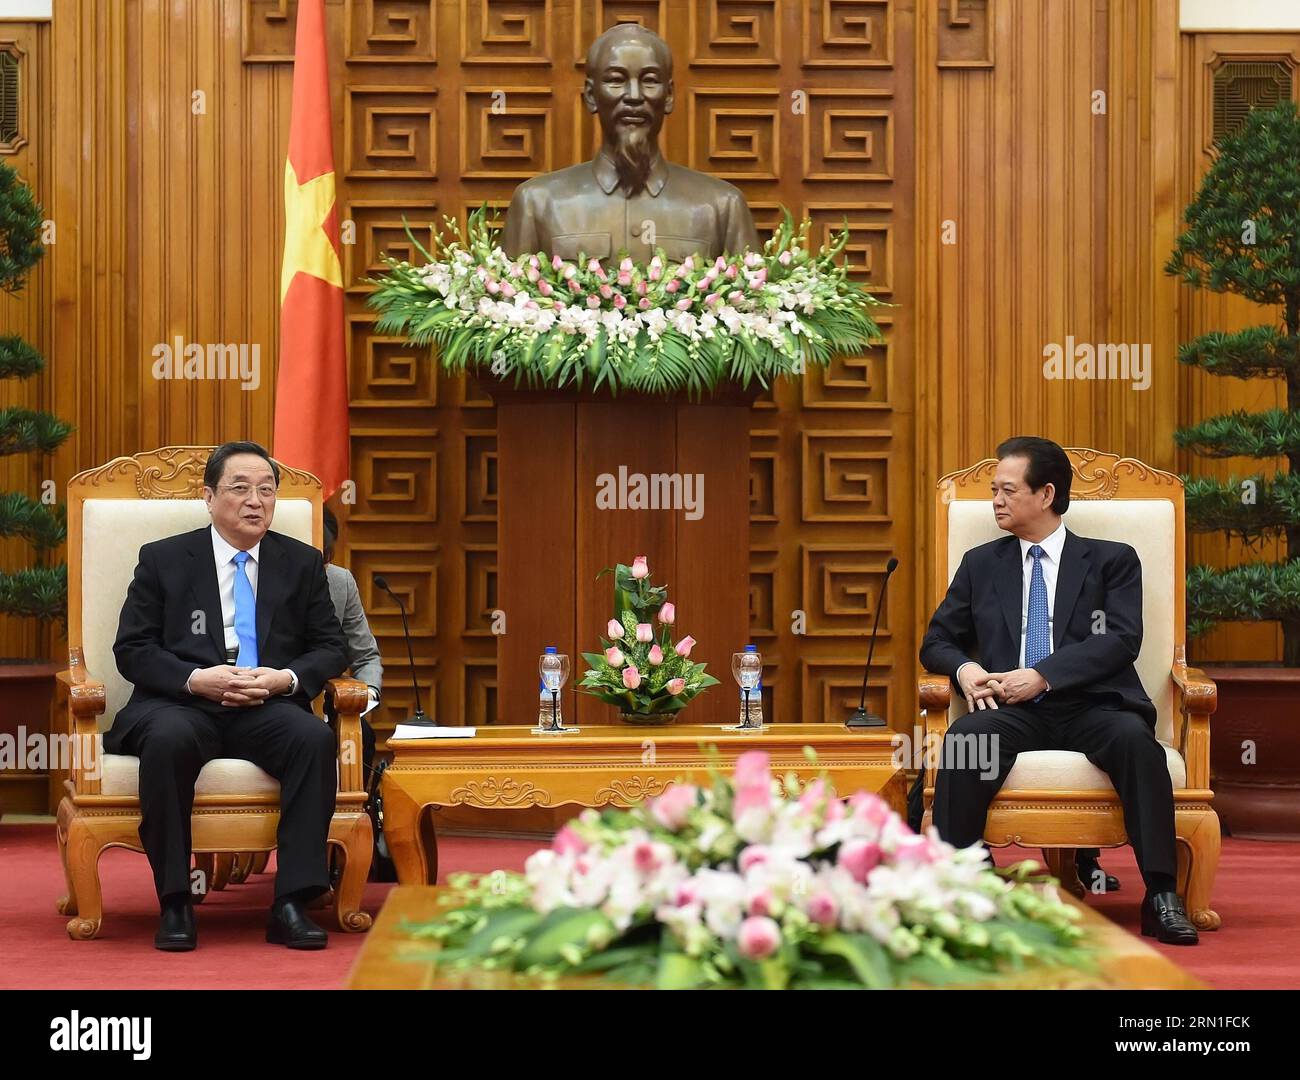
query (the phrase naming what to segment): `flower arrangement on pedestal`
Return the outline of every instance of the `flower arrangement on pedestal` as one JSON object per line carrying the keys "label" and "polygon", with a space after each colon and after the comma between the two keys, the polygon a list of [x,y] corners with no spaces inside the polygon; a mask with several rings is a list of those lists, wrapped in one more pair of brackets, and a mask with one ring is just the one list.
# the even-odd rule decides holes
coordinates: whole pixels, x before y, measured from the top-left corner
{"label": "flower arrangement on pedestal", "polygon": [[800,789],[797,778],[775,779],[764,751],[741,754],[730,779],[716,773],[707,789],[680,782],[648,803],[628,809],[587,810],[526,862],[524,875],[454,876],[446,913],[411,933],[440,941],[438,964],[511,970],[547,976],[603,973],[620,984],[676,989],[739,987],[760,989],[885,988],[914,983],[987,982],[1031,964],[1090,967],[1090,950],[1075,922],[1079,913],[1059,899],[1053,885],[1029,882],[1030,863],[1006,875],[992,869],[980,845],[958,851],[931,833],[917,836],[878,796],[860,791],[843,803],[824,777]]}
{"label": "flower arrangement on pedestal", "polygon": [[442,367],[455,375],[471,367],[489,369],[493,376],[552,387],[575,386],[663,393],[684,390],[695,396],[726,381],[767,384],[778,375],[801,374],[809,364],[828,365],[833,355],[859,355],[882,337],[870,310],[879,303],[836,262],[848,240],[848,228],[814,253],[809,248],[810,221],[796,228],[789,212],[762,251],[670,262],[660,249],[644,266],[626,257],[606,263],[580,255],[574,262],[540,253],[512,258],[498,246],[496,232],[487,225],[485,207],[471,214],[464,235],[451,217],[428,252],[408,229],[406,234],[426,261],[422,266],[387,258],[388,272],[374,280],[369,305],[378,310],[377,333],[405,337],[414,346],[438,345]]}
{"label": "flower arrangement on pedestal", "polygon": [[[674,605],[666,601],[667,588],[651,584],[646,556],[636,556],[630,566],[622,564],[601,573],[614,573],[614,615],[601,638],[603,653],[582,653],[590,666],[577,689],[619,708],[626,722],[656,724],[685,707],[698,694],[719,681],[706,673],[706,666],[688,659],[696,641],[688,635],[673,643],[671,634],[676,619]],[[660,624],[657,634],[653,622]]]}

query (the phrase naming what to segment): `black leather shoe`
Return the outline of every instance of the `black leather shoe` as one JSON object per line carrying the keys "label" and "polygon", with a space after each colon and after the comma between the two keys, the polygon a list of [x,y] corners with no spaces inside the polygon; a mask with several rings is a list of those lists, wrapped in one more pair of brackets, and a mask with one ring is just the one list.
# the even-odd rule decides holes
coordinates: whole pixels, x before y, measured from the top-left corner
{"label": "black leather shoe", "polygon": [[186,899],[163,901],[159,926],[154,939],[155,948],[163,951],[176,952],[193,951],[197,944],[197,931],[191,903]]}
{"label": "black leather shoe", "polygon": [[313,922],[306,913],[305,905],[297,900],[282,900],[273,905],[266,933],[267,942],[285,945],[291,949],[314,950],[326,948],[328,938],[326,931]]}
{"label": "black leather shoe", "polygon": [[1155,937],[1162,943],[1180,945],[1196,945],[1200,939],[1198,933],[1188,917],[1183,902],[1175,892],[1161,892],[1148,895],[1143,904],[1141,915],[1141,931],[1144,936]]}
{"label": "black leather shoe", "polygon": [[[1078,857],[1076,861],[1077,876],[1087,892],[1103,891],[1107,893],[1120,891],[1121,884],[1118,878],[1105,872],[1096,859],[1085,857]],[[1096,888],[1098,882],[1102,882],[1104,887],[1101,891]]]}

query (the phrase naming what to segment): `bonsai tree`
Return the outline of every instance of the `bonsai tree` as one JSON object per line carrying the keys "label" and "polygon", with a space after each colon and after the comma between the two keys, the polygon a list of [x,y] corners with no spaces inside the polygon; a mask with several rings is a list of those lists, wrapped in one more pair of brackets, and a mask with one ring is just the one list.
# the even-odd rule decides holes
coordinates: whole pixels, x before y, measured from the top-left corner
{"label": "bonsai tree", "polygon": [[1179,361],[1218,376],[1285,379],[1287,407],[1258,413],[1236,412],[1213,417],[1175,433],[1178,445],[1206,457],[1287,458],[1289,471],[1268,475],[1260,473],[1240,479],[1186,478],[1187,518],[1193,531],[1221,531],[1254,545],[1274,536],[1284,539],[1285,552],[1280,562],[1258,562],[1221,569],[1194,565],[1186,578],[1190,634],[1202,633],[1221,621],[1279,621],[1284,632],[1284,665],[1300,667],[1300,118],[1291,101],[1273,108],[1251,112],[1239,130],[1219,142],[1216,158],[1184,215],[1187,226],[1165,268],[1193,287],[1237,294],[1259,305],[1278,309],[1281,318],[1231,333],[1211,332],[1179,347]]}
{"label": "bonsai tree", "polygon": [[[11,572],[0,571],[0,613],[47,620],[66,616],[66,567],[48,565],[49,554],[64,541],[66,533],[66,509],[61,505],[53,507],[20,492],[0,492],[0,538],[20,537],[36,550],[36,566]],[[30,269],[45,255],[40,235],[44,214],[31,192],[12,167],[0,163],[0,288],[11,295],[21,292]],[[19,407],[0,408],[0,456],[33,453],[49,454],[58,448],[72,431],[72,427],[48,413]],[[44,360],[38,352],[18,335],[0,336],[0,379],[27,379],[44,369]]]}

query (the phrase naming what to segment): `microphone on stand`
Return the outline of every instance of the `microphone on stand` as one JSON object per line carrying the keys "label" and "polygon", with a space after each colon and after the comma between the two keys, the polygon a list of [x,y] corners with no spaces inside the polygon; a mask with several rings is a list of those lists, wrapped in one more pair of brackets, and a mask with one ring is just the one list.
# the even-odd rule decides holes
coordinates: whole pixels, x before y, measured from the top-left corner
{"label": "microphone on stand", "polygon": [[863,681],[859,707],[845,723],[845,727],[854,728],[887,727],[887,720],[865,709],[865,698],[870,668],[882,609],[890,577],[900,564],[896,557],[891,557],[886,565],[885,576],[877,606]]}
{"label": "microphone on stand", "polygon": [[423,712],[413,656],[413,649],[404,604],[400,597],[394,593],[383,576],[376,575],[372,579],[375,584],[389,595],[398,604],[402,619],[405,639],[410,663],[412,682],[415,698],[416,710],[414,716],[403,722],[409,725],[423,727],[435,727],[434,722]]}

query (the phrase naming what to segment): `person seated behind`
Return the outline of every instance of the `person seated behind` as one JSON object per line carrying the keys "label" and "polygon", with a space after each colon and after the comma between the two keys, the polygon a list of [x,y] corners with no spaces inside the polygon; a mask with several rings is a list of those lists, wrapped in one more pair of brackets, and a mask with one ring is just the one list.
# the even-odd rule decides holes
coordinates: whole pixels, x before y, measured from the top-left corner
{"label": "person seated behind", "polygon": [[[327,507],[323,512],[325,568],[332,602],[343,631],[348,667],[352,677],[367,684],[369,695],[367,713],[380,703],[383,681],[383,667],[376,640],[370,628],[355,579],[348,569],[334,563],[333,559],[339,531],[338,519]],[[364,713],[362,717],[363,757],[367,777],[371,773],[375,749],[375,734]]]}
{"label": "person seated behind", "polygon": [[[1134,668],[1143,636],[1141,563],[1131,545],[1077,536],[1061,520],[1069,505],[1071,466],[1063,448],[1050,440],[1022,436],[1000,444],[992,488],[997,526],[1013,534],[967,551],[924,637],[919,657],[927,670],[952,677],[971,710],[949,727],[936,777],[933,820],[942,839],[962,848],[982,841],[988,809],[1020,752],[1055,749],[1079,752],[1109,776],[1122,804],[1126,829],[1147,888],[1142,910],[1142,932],[1165,943],[1193,945],[1199,938],[1176,891],[1176,845],[1172,786],[1164,749],[1155,738],[1156,711]],[[998,766],[991,778],[975,768],[956,768],[956,747],[972,736],[991,740]],[[1105,633],[1094,632],[1097,612],[1103,613]]]}
{"label": "person seated behind", "polygon": [[165,952],[195,949],[197,934],[191,902],[191,816],[196,778],[206,762],[223,757],[247,759],[280,782],[275,893],[265,940],[297,949],[323,949],[328,935],[306,915],[305,904],[328,889],[326,847],[337,791],[335,735],[311,710],[312,701],[345,666],[344,638],[331,601],[321,553],[311,546],[271,531],[280,468],[256,442],[229,442],[213,450],[205,467],[203,493],[211,519],[210,526],[143,545],[120,617],[114,652],[118,670],[135,688],[103,739],[106,752],[139,757],[140,837],[152,869],[162,914],[154,945]]}

